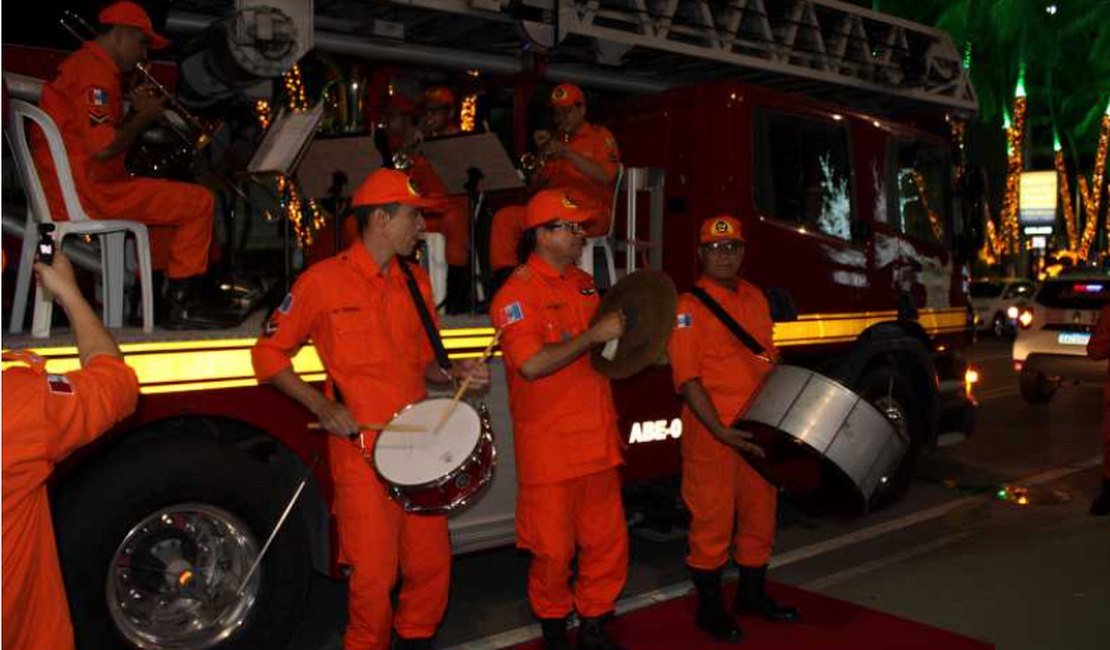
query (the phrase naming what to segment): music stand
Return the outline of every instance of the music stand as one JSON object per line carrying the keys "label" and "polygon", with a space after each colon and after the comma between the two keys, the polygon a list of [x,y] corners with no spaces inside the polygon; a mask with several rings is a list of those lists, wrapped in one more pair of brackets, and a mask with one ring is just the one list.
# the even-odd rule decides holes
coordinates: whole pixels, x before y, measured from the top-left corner
{"label": "music stand", "polygon": [[344,211],[342,179],[356,187],[371,173],[382,167],[381,156],[375,144],[373,136],[347,137],[313,139],[298,166],[298,180],[302,195],[311,198],[331,197],[335,204],[335,253],[339,253],[342,247],[342,233],[340,227]]}
{"label": "music stand", "polygon": [[477,303],[480,286],[478,250],[476,239],[476,226],[486,192],[522,188],[524,184],[512,160],[496,134],[488,133],[464,134],[426,140],[422,143],[422,153],[432,166],[450,194],[467,193],[470,198],[471,313],[477,313]]}
{"label": "music stand", "polygon": [[[271,124],[247,167],[247,173],[251,176],[278,176],[293,177],[315,134],[324,111],[324,103],[320,102],[307,111],[290,111],[283,108]],[[283,223],[284,265],[284,287],[287,294],[291,285],[291,245],[288,218]]]}

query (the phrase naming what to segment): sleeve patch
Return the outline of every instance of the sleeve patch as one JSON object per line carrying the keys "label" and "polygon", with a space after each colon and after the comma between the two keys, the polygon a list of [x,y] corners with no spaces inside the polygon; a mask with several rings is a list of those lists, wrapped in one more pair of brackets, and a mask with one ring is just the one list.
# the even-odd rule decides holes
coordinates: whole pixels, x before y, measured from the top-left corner
{"label": "sleeve patch", "polygon": [[107,106],[109,97],[107,90],[99,87],[91,87],[88,91],[88,102],[90,106]]}
{"label": "sleeve patch", "polygon": [[49,392],[53,394],[73,395],[75,390],[71,382],[65,375],[57,374],[50,374],[46,375]]}
{"label": "sleeve patch", "polygon": [[687,328],[691,327],[693,323],[692,314],[688,313],[678,313],[676,319],[676,329],[680,329]]}
{"label": "sleeve patch", "polygon": [[501,310],[500,314],[501,328],[520,321],[524,320],[523,310],[520,302],[515,302],[508,305]]}
{"label": "sleeve patch", "polygon": [[293,302],[294,298],[292,293],[287,293],[278,309],[281,314],[288,314],[293,306]]}

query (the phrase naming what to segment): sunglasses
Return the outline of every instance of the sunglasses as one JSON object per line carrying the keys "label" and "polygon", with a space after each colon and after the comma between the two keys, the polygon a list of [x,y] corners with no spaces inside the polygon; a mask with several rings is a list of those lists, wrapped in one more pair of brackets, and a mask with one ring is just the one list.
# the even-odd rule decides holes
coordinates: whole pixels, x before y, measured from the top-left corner
{"label": "sunglasses", "polygon": [[716,253],[735,254],[742,250],[745,246],[742,242],[735,240],[726,240],[707,243],[702,246],[703,250],[712,253]]}
{"label": "sunglasses", "polygon": [[556,221],[544,225],[545,229],[553,231],[558,230],[565,230],[574,235],[580,235],[585,233],[586,229],[584,223],[563,221]]}

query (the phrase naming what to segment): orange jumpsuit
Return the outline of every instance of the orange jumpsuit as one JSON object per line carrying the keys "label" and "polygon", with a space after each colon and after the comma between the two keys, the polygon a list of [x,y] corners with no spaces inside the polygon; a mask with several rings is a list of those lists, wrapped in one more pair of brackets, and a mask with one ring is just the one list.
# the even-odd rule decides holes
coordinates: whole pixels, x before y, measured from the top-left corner
{"label": "orange jumpsuit", "polygon": [[466,266],[469,260],[470,234],[470,209],[469,198],[465,195],[450,195],[446,186],[439,177],[434,168],[424,156],[418,154],[413,156],[413,165],[407,172],[423,195],[433,198],[442,198],[447,200],[447,206],[441,211],[426,213],[427,231],[443,233],[446,243],[446,259],[449,266]]}
{"label": "orange jumpsuit", "polygon": [[[517,545],[533,554],[528,581],[528,596],[534,611],[540,618],[562,618],[575,608],[580,616],[595,617],[611,612],[627,577],[628,543],[617,467],[622,461],[616,415],[608,380],[595,371],[586,354],[551,375],[528,382],[517,369],[546,345],[558,343],[585,331],[600,302],[590,276],[574,266],[562,273],[534,255],[527,264],[517,269],[494,298],[490,312],[496,326],[503,329],[501,344],[505,360],[513,422],[518,486],[516,518]],[[578,577],[571,591],[571,564],[578,549]]]}
{"label": "orange jumpsuit", "polygon": [[[43,87],[41,107],[54,120],[63,138],[77,192],[85,212],[93,219],[122,219],[142,222],[151,227],[152,256],[155,268],[166,270],[168,277],[175,279],[199,275],[207,270],[213,230],[213,196],[199,185],[157,179],[129,177],[125,169],[125,152],[101,161],[92,156],[110,145],[123,121],[123,110],[121,73],[105,49],[91,40],[63,62],[58,78]],[[54,166],[42,131],[35,128],[30,132],[33,154],[53,220],[68,220]]]}
{"label": "orange jumpsuit", "polygon": [[16,366],[3,372],[2,501],[2,631],[2,648],[14,650],[66,650],[74,647],[73,633],[56,550],[46,483],[56,464],[77,448],[93,440],[135,409],[139,387],[134,372],[119,359],[108,355],[96,355],[81,370],[62,375],[46,374],[42,358],[23,352],[3,355],[4,360],[22,360],[30,367]]}
{"label": "orange jumpsuit", "polygon": [[[777,501],[776,490],[753,469],[735,449],[717,440],[703,425],[687,404],[682,411],[683,434],[681,443],[683,459],[682,494],[691,514],[687,564],[694,569],[716,570],[727,562],[731,544],[736,562],[744,566],[757,567],[766,564],[771,556]],[[773,365],[755,357],[696,297],[687,293],[679,297],[676,327],[667,345],[676,390],[692,379],[699,379],[722,422],[730,426]],[[751,284],[741,281],[735,293],[705,279],[696,282],[773,355],[773,324],[764,295]]]}
{"label": "orange jumpsuit", "polygon": [[[434,356],[396,259],[383,271],[359,241],[339,255],[310,267],[301,275],[251,351],[256,377],[263,382],[290,365],[290,360],[310,338],[331,378],[335,383],[345,404],[357,422],[387,422],[405,406],[426,397],[425,371]],[[425,638],[433,636],[447,605],[451,560],[446,516],[409,515],[387,495],[387,489],[355,442],[328,435],[328,461],[336,490],[332,510],[338,522],[340,563],[350,566],[348,624],[344,639],[344,650],[386,649],[390,646],[392,628],[405,638]],[[428,277],[421,268],[412,268],[430,313],[435,314]],[[402,586],[396,613],[391,609],[391,595],[400,567]],[[365,432],[366,453],[373,449],[377,434]]]}
{"label": "orange jumpsuit", "polygon": [[[1087,351],[1091,359],[1098,360],[1110,359],[1110,305],[1105,305],[1099,313],[1095,330],[1088,344]],[[1104,386],[1104,395],[1102,425],[1103,459],[1103,477],[1110,481],[1110,375]]]}
{"label": "orange jumpsuit", "polygon": [[[611,132],[604,127],[584,123],[570,139],[567,147],[600,165],[612,180],[608,183],[602,184],[585,175],[567,158],[549,160],[541,173],[540,179],[548,189],[567,188],[574,190],[575,198],[583,208],[592,211],[587,237],[603,236],[607,234],[612,216],[612,205],[616,175],[620,164],[620,156],[617,144]],[[516,249],[523,227],[524,206],[508,206],[497,211],[492,222],[490,240],[490,267],[492,271],[517,265]]]}

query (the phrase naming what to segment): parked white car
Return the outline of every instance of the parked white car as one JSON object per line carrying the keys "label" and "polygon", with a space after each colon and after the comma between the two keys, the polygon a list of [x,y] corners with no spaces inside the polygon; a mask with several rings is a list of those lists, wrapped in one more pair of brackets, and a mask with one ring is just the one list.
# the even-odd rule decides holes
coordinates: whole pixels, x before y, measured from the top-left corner
{"label": "parked white car", "polygon": [[1106,363],[1089,360],[1085,352],[1100,310],[1110,299],[1110,276],[1091,272],[1060,277],[1044,282],[1033,299],[1017,307],[1018,330],[1012,348],[1013,367],[1020,372],[1020,393],[1028,403],[1047,403],[1061,384],[1085,382],[1101,383],[1105,379]]}
{"label": "parked white car", "polygon": [[975,314],[976,330],[988,330],[998,337],[1013,335],[1016,330],[1016,311],[1014,307],[1028,300],[1034,293],[1035,285],[1032,281],[1018,278],[1005,278],[1007,279],[978,280],[971,283],[969,289],[969,299]]}

